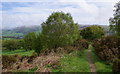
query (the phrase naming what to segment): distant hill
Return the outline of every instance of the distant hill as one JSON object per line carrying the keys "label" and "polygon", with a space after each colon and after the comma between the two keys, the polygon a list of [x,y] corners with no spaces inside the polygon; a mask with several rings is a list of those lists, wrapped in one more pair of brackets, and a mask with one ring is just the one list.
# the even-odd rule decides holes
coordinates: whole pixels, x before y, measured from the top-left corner
{"label": "distant hill", "polygon": [[24,26],[18,27],[11,29],[3,29],[2,32],[2,36],[13,36],[18,37],[19,36],[23,36],[30,32],[40,32],[41,31],[41,27],[37,25],[33,26]]}
{"label": "distant hill", "polygon": [[[2,36],[10,36],[21,37],[22,35],[22,37],[28,33],[31,32],[39,32],[43,29],[39,26],[37,25],[33,26],[24,26],[18,27],[11,29],[3,29],[2,32]],[[102,27],[103,27],[107,35],[108,33],[109,35],[109,26],[107,25],[98,25]],[[79,24],[80,27],[79,28],[80,30],[87,27],[91,26],[93,25],[81,25]]]}

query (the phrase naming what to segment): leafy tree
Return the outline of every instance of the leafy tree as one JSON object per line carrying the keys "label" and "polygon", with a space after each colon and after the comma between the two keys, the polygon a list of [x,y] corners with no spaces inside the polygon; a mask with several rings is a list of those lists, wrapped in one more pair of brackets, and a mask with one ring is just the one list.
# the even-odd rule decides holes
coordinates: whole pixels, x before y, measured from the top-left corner
{"label": "leafy tree", "polygon": [[40,52],[43,48],[42,43],[42,34],[38,33],[40,34],[37,34],[33,32],[30,33],[29,32],[26,36],[25,34],[24,41],[23,43],[22,39],[20,42],[24,44],[24,48],[27,50],[35,50],[35,52],[40,53]]}
{"label": "leafy tree", "polygon": [[20,45],[18,40],[13,39],[11,40],[4,40],[2,43],[3,48],[7,49],[8,50],[15,50],[20,48]]}
{"label": "leafy tree", "polygon": [[33,44],[33,46],[35,50],[35,52],[40,53],[43,48],[42,41],[42,34],[39,33],[39,34],[35,36]]}
{"label": "leafy tree", "polygon": [[34,32],[30,32],[32,33],[27,33],[29,34],[25,35],[24,40],[24,47],[26,50],[30,50],[34,49],[34,45],[33,47],[34,43],[35,36],[36,36]]}
{"label": "leafy tree", "polygon": [[114,9],[115,14],[114,12],[114,17],[110,18],[109,20],[110,26],[110,30],[114,31],[119,37],[120,35],[120,0],[115,6],[115,11]]}
{"label": "leafy tree", "polygon": [[60,12],[53,12],[48,18],[45,22],[42,23],[42,30],[43,28],[42,33],[44,38],[45,38],[44,42],[45,42],[48,48],[54,48],[62,46],[69,44],[72,44],[78,37],[79,36],[78,25],[74,23],[74,22],[71,15],[68,13],[64,14],[66,13]]}
{"label": "leafy tree", "polygon": [[24,48],[25,47],[24,44],[24,39],[18,39],[19,45],[20,48]]}
{"label": "leafy tree", "polygon": [[95,25],[85,28],[80,31],[80,35],[84,38],[90,40],[94,40],[94,39],[102,37],[104,35],[104,31],[102,27]]}

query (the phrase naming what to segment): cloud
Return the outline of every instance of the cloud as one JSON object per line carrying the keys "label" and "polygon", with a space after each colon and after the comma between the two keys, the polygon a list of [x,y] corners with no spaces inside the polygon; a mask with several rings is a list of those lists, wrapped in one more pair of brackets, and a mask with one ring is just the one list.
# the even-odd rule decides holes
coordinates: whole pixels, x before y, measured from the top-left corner
{"label": "cloud", "polygon": [[[3,24],[3,28],[10,27],[10,28],[19,26],[28,25],[39,25],[44,21],[46,20],[49,15],[53,12],[58,11],[62,11],[67,13],[68,11],[73,17],[74,21],[80,24],[104,24],[109,25],[108,20],[113,14],[113,7],[117,0],[103,0],[97,1],[99,0],[94,0],[94,2],[91,0],[58,0],[56,1],[52,0],[46,1],[48,0],[39,0],[39,2],[36,1],[38,0],[29,0],[29,2],[22,2],[22,0],[19,2],[4,2],[7,0],[2,0],[2,8],[3,16],[2,14],[3,21],[2,26]],[[10,1],[12,0],[8,0]]]}
{"label": "cloud", "polygon": [[[83,2],[83,0],[55,0],[57,1],[53,0],[1,0],[1,2],[55,2],[59,1],[63,2],[67,1],[68,2]],[[86,0],[84,1],[91,2],[118,2],[120,0]]]}

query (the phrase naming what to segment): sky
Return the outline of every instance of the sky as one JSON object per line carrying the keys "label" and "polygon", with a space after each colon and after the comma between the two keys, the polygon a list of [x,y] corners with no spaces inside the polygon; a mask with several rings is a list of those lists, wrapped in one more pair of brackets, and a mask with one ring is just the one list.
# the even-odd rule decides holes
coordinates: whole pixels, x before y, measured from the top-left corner
{"label": "sky", "polygon": [[0,17],[1,15],[0,21],[2,25],[2,28],[12,28],[22,26],[39,25],[41,25],[42,22],[46,21],[46,20],[52,12],[62,11],[66,13],[70,13],[72,16],[75,23],[88,25],[88,24],[92,25],[94,24],[105,25],[109,25],[109,18],[112,17],[114,12],[113,11],[115,3],[116,3],[120,0],[18,0],[2,0],[0,4]]}

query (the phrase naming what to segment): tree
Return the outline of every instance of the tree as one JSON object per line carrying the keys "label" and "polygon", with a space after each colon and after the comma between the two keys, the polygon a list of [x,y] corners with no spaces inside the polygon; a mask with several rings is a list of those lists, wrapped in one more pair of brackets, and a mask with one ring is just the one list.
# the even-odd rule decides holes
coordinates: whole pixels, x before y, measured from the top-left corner
{"label": "tree", "polygon": [[20,48],[24,48],[24,39],[18,39],[19,45]]}
{"label": "tree", "polygon": [[110,26],[110,30],[114,31],[119,37],[120,35],[120,1],[114,6],[115,8],[114,13],[115,11],[114,16],[115,17],[111,17],[109,20]]}
{"label": "tree", "polygon": [[24,47],[26,50],[30,50],[34,49],[34,48],[33,44],[34,45],[35,33],[34,32],[30,32],[32,33],[27,33],[29,34],[25,35],[24,40]]}
{"label": "tree", "polygon": [[20,45],[18,40],[13,39],[11,40],[3,40],[2,43],[3,48],[4,48],[8,50],[15,50],[20,48]]}
{"label": "tree", "polygon": [[80,32],[80,35],[85,39],[92,40],[102,37],[104,35],[104,31],[102,27],[95,25],[82,29]]}
{"label": "tree", "polygon": [[35,36],[33,44],[33,46],[35,50],[35,52],[40,53],[43,48],[42,41],[42,34],[40,32],[39,34]]}
{"label": "tree", "polygon": [[63,46],[69,44],[71,44],[78,38],[79,34],[78,25],[74,23],[74,22],[71,15],[68,13],[64,14],[66,13],[60,12],[53,12],[48,18],[45,22],[42,23],[42,30],[43,28],[42,33],[45,39],[46,40],[44,40],[48,48],[54,48]]}
{"label": "tree", "polygon": [[[27,33],[29,34],[25,35],[24,40],[24,48],[27,50],[35,50],[35,52],[40,53],[40,52],[43,48],[42,43],[42,34],[41,33],[37,34],[33,32],[30,32],[32,33]],[[22,39],[21,41],[21,45],[23,43]]]}

